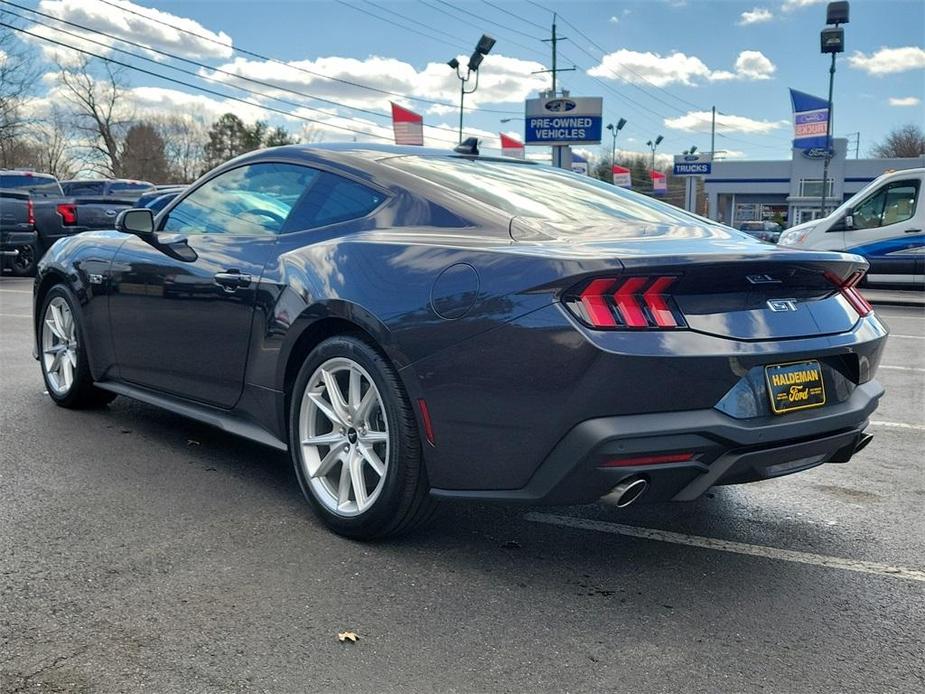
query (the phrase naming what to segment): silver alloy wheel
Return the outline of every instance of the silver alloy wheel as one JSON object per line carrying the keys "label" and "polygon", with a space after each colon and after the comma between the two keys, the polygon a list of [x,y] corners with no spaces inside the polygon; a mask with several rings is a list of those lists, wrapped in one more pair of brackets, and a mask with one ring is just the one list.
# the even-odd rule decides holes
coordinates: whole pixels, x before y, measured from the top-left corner
{"label": "silver alloy wheel", "polygon": [[389,462],[389,432],[387,418],[380,393],[368,372],[356,362],[348,358],[338,357],[327,360],[316,369],[308,381],[300,406],[299,423],[300,458],[303,472],[316,498],[330,511],[341,516],[355,516],[367,510],[377,499],[384,484]]}
{"label": "silver alloy wheel", "polygon": [[71,309],[65,299],[56,295],[49,303],[43,316],[42,333],[42,356],[48,384],[55,394],[61,396],[66,395],[72,387],[77,366],[78,343],[76,325]]}

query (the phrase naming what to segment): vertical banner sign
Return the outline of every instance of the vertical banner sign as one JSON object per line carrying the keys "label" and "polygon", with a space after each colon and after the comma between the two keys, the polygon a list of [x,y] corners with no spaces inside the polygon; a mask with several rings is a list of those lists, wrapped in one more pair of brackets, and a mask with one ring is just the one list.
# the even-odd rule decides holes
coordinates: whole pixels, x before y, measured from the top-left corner
{"label": "vertical banner sign", "polygon": [[500,133],[502,156],[524,159],[524,144],[516,139],[503,133]]}
{"label": "vertical banner sign", "polygon": [[392,114],[395,143],[398,145],[412,145],[423,146],[423,120],[422,116],[414,112],[404,108],[394,103],[391,103]]}
{"label": "vertical banner sign", "polygon": [[632,188],[631,176],[631,172],[629,168],[624,167],[617,165],[612,165],[612,171],[613,185],[621,187],[628,188]]}
{"label": "vertical banner sign", "polygon": [[792,89],[790,90],[794,119],[794,131],[793,148],[808,150],[820,148],[825,149],[827,142],[826,134],[829,104],[827,100]]}
{"label": "vertical banner sign", "polygon": [[653,185],[653,193],[657,195],[664,195],[667,191],[667,178],[665,174],[658,171],[652,170],[650,173]]}

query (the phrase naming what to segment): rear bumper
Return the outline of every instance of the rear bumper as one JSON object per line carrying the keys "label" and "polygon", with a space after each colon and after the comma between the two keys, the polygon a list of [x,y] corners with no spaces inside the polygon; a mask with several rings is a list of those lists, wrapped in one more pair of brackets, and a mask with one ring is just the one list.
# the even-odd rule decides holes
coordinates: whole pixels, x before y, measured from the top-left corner
{"label": "rear bumper", "polygon": [[[575,426],[560,440],[523,488],[507,490],[431,490],[436,497],[560,504],[589,502],[605,495],[624,480],[641,475],[650,485],[642,501],[693,500],[715,485],[760,480],[797,472],[827,462],[846,462],[865,439],[863,432],[884,391],[877,381],[871,381],[856,387],[848,400],[818,409],[778,416],[735,419],[715,409],[608,417],[587,420]],[[606,461],[644,455],[674,454],[682,452],[694,454],[690,461],[626,467],[601,467]]]}

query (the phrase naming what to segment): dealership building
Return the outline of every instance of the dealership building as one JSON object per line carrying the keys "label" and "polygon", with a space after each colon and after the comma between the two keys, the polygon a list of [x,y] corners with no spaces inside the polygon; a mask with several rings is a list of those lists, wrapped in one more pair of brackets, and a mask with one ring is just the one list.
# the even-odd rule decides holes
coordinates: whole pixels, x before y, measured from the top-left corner
{"label": "dealership building", "polygon": [[[818,152],[793,148],[790,161],[736,161],[714,160],[711,173],[703,177],[710,218],[737,227],[745,221],[769,220],[782,221],[787,227],[820,217],[824,159],[814,157]],[[890,159],[863,159],[847,158],[847,139],[833,138],[834,155],[830,163],[826,207],[830,211],[886,171],[925,167],[925,155],[914,158]]]}

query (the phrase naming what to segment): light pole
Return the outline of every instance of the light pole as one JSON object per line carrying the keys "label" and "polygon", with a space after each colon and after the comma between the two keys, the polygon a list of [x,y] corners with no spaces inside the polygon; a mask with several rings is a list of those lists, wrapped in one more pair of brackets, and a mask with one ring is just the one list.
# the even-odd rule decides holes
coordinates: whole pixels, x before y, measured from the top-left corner
{"label": "light pole", "polygon": [[836,69],[836,55],[844,51],[844,29],[838,25],[849,23],[849,3],[844,0],[829,3],[827,7],[827,26],[821,31],[820,38],[821,53],[826,54],[831,54],[831,61],[829,71],[828,103],[826,126],[826,143],[822,182],[821,203],[821,217],[826,216],[828,174],[830,162],[832,158],[831,135],[832,111],[834,76]]}
{"label": "light pole", "polygon": [[[462,143],[463,135],[464,98],[466,94],[473,94],[478,88],[478,69],[485,57],[490,51],[496,42],[494,38],[487,34],[483,34],[470,57],[466,69],[464,77],[458,59],[454,57],[446,63],[455,70],[461,86],[460,95],[459,130],[459,142]],[[466,91],[466,85],[470,79],[475,72],[475,80],[472,89]]]}
{"label": "light pole", "polygon": [[615,166],[615,150],[617,135],[620,130],[625,126],[627,122],[625,118],[620,118],[615,126],[612,122],[606,126],[608,130],[610,130],[612,134],[612,147],[611,166]]}
{"label": "light pole", "polygon": [[646,143],[651,151],[651,170],[655,170],[655,155],[657,147],[663,140],[663,136],[659,135],[655,140],[651,140]]}

